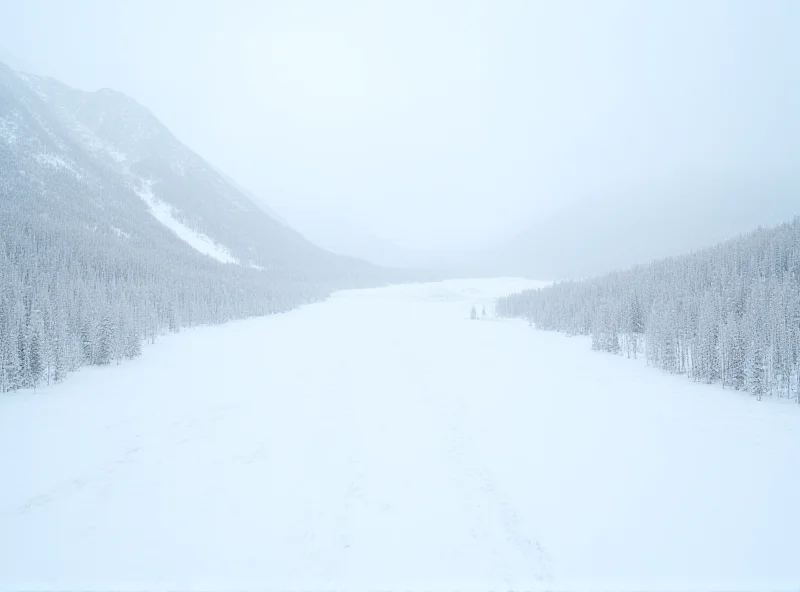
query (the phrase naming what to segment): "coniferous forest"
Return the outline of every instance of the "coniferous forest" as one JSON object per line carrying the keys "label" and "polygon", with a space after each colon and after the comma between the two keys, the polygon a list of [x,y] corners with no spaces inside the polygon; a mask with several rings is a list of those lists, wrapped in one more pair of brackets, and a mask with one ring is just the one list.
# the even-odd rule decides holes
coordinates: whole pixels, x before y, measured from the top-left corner
{"label": "coniferous forest", "polygon": [[[160,334],[192,326],[280,312],[327,297],[335,289],[379,285],[391,275],[366,263],[324,252],[269,216],[170,133],[148,110],[120,93],[104,90],[91,93],[75,90],[52,79],[15,72],[0,63],[0,393],[57,382],[83,365],[108,365],[140,354],[143,341],[152,341]],[[151,213],[140,195],[142,187],[153,187],[151,198],[191,235],[226,245],[232,262],[225,263],[197,251]]]}
{"label": "coniferous forest", "polygon": [[590,279],[563,281],[544,288],[525,291],[499,299],[496,312],[501,316],[526,319],[538,329],[590,336],[593,349],[631,357],[644,356],[650,365],[700,382],[721,383],[724,388],[747,391],[760,400],[764,396],[790,398],[800,402],[800,217],[790,222],[770,229],[760,229],[710,248]]}
{"label": "coniferous forest", "polygon": [[143,340],[153,341],[158,334],[201,324],[221,323],[233,319],[279,312],[326,297],[333,286],[279,276],[231,264],[221,264],[179,245],[164,241],[158,254],[134,241],[119,241],[112,233],[100,234],[70,219],[36,217],[8,208],[9,202],[0,202],[0,377],[0,393],[62,380],[67,373],[85,365],[104,365],[140,355]]}

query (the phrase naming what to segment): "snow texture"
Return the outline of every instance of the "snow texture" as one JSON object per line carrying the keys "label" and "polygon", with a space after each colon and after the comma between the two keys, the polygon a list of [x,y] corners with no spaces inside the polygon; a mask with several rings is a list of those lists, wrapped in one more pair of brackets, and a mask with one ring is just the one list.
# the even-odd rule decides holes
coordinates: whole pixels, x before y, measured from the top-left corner
{"label": "snow texture", "polygon": [[8,118],[0,118],[0,140],[8,144],[13,144],[16,142],[17,138],[15,131],[16,126],[12,120]]}
{"label": "snow texture", "polygon": [[127,161],[127,155],[107,145],[105,149],[109,156],[119,163],[123,163],[123,162]]}
{"label": "snow texture", "polygon": [[[117,163],[123,165],[127,162],[127,155],[117,149],[111,144],[102,140],[87,126],[81,123],[77,119],[65,115],[71,130],[77,137],[84,148],[91,153],[95,155],[99,152],[104,152]],[[121,170],[124,174],[129,174],[128,168],[124,165]]]}
{"label": "snow texture", "polygon": [[142,188],[136,190],[137,195],[147,204],[150,212],[154,217],[182,240],[198,251],[223,263],[239,263],[226,248],[214,242],[211,238],[188,227],[173,216],[173,209],[170,205],[158,200],[152,192],[149,185],[145,184]]}
{"label": "snow texture", "polygon": [[46,102],[50,99],[47,95],[36,83],[39,79],[39,77],[29,74],[22,72],[16,71],[15,73],[18,78],[26,82],[42,101]]}
{"label": "snow texture", "polygon": [[67,170],[74,175],[77,179],[81,179],[81,175],[69,164],[60,156],[46,153],[34,154],[34,158],[40,163],[51,167],[55,169],[62,169]]}
{"label": "snow texture", "polygon": [[[492,319],[491,298],[532,285],[519,280],[459,281],[337,293],[329,301],[283,314],[173,335],[146,349],[143,357],[114,368],[86,368],[64,384],[0,398],[0,589],[128,589],[447,590],[554,589],[573,590],[790,589],[800,582],[795,540],[800,529],[800,412],[795,405],[737,396],[613,356],[591,352],[585,339],[531,330],[524,321]],[[470,308],[487,304],[489,320],[468,320]]]}
{"label": "snow texture", "polygon": [[117,227],[111,226],[111,228],[115,235],[120,238],[130,238],[130,235]]}

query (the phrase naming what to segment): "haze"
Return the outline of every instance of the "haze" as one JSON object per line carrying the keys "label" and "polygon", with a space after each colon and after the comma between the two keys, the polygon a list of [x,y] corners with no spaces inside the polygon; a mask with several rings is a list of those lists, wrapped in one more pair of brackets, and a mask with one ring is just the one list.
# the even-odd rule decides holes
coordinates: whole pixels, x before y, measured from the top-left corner
{"label": "haze", "polygon": [[[724,178],[729,186],[754,188],[742,198],[757,204],[760,180],[796,189],[800,92],[798,71],[800,7],[796,2],[361,2],[212,2],[145,0],[130,2],[32,0],[3,3],[0,43],[30,69],[87,90],[109,87],[125,92],[152,110],[182,141],[267,202],[294,225],[350,228],[417,249],[455,249],[487,245],[576,208],[596,212],[663,197],[664,187],[683,183],[706,187]],[[782,197],[785,208],[794,197]]]}
{"label": "haze", "polygon": [[0,0],[0,526],[0,592],[4,590],[500,590],[796,590],[800,577],[800,173],[800,1],[340,0]]}

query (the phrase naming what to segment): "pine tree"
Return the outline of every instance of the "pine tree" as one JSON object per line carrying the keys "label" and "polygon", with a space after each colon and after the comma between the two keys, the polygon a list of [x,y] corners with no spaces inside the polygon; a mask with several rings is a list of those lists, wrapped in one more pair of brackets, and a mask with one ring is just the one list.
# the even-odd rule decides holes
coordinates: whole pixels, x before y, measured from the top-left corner
{"label": "pine tree", "polygon": [[113,344],[114,334],[112,322],[107,310],[101,318],[100,325],[98,329],[98,335],[95,364],[100,365],[106,365],[110,363],[113,357]]}
{"label": "pine tree", "polygon": [[142,351],[142,345],[140,336],[135,332],[134,328],[130,328],[126,336],[125,349],[125,357],[129,359],[135,358],[141,355]]}
{"label": "pine tree", "polygon": [[27,375],[26,386],[30,386],[35,390],[39,383],[42,377],[44,369],[42,345],[40,332],[35,327],[31,329],[28,337],[27,356]]}
{"label": "pine tree", "polygon": [[750,358],[748,382],[748,390],[760,401],[765,393],[766,389],[766,382],[764,358],[762,346],[759,340],[754,341]]}
{"label": "pine tree", "polygon": [[83,320],[80,331],[81,359],[81,364],[90,364],[94,362],[95,358],[94,353],[93,332],[90,323],[91,322],[88,318]]}

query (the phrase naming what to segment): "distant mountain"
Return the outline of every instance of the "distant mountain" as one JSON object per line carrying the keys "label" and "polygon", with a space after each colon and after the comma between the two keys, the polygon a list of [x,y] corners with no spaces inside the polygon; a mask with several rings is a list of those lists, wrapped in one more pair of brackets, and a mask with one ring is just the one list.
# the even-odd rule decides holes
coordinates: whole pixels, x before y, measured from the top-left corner
{"label": "distant mountain", "polygon": [[[52,79],[16,74],[20,86],[26,86],[39,100],[53,124],[42,128],[52,144],[30,148],[40,165],[67,170],[81,179],[99,165],[128,188],[127,195],[137,195],[155,217],[172,228],[185,228],[178,236],[197,235],[201,242],[213,244],[215,248],[204,251],[217,259],[264,268],[301,266],[306,271],[313,267],[326,275],[338,266],[355,264],[317,249],[297,233],[267,214],[241,190],[180,142],[145,108],[121,93],[106,89],[91,93],[75,90]],[[6,120],[8,126],[17,126],[15,117]],[[45,118],[34,109],[34,120]]]}
{"label": "distant mountain", "polygon": [[321,217],[312,213],[286,210],[283,217],[292,227],[297,229],[303,236],[313,243],[329,251],[342,255],[363,259],[378,265],[402,268],[432,268],[432,262],[427,258],[425,253],[403,248],[390,241],[379,238],[355,226],[340,218]]}
{"label": "distant mountain", "polygon": [[31,69],[21,60],[14,55],[8,50],[2,46],[0,46],[0,62],[15,70],[31,71]]}
{"label": "distant mountain", "polygon": [[528,230],[512,236],[494,248],[472,256],[475,274],[519,275],[535,279],[554,279],[595,275],[664,257],[705,247],[746,231],[757,225],[775,225],[800,213],[800,181],[768,178],[748,179],[733,173],[727,180],[711,179],[697,183],[677,182],[670,186],[646,188],[630,198],[568,207],[531,225]]}
{"label": "distant mountain", "polygon": [[288,225],[284,219],[268,204],[267,200],[257,195],[241,185],[223,172],[217,169],[215,169],[231,186],[235,188],[248,198],[255,204],[261,208],[264,212],[274,220],[284,225]]}
{"label": "distant mountain", "polygon": [[16,72],[0,63],[0,391],[33,386],[45,380],[60,380],[65,373],[86,364],[103,364],[137,355],[142,339],[152,339],[161,332],[188,326],[280,311],[327,297],[331,290],[374,285],[409,277],[352,258],[336,255],[319,248],[270,215],[236,186],[173,136],[148,110],[121,93],[106,89],[88,93],[74,89],[55,80]]}

